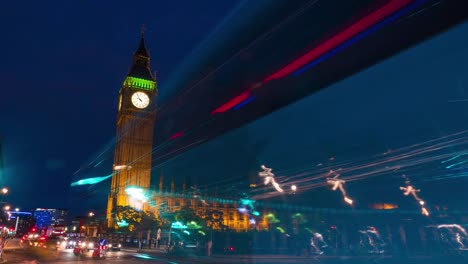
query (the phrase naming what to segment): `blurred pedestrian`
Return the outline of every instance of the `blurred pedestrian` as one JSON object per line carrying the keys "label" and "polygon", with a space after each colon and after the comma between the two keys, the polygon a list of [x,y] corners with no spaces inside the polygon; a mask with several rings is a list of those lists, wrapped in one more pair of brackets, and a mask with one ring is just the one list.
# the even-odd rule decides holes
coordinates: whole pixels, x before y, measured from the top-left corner
{"label": "blurred pedestrian", "polygon": [[140,238],[138,241],[138,251],[136,252],[141,252],[142,250],[142,241]]}

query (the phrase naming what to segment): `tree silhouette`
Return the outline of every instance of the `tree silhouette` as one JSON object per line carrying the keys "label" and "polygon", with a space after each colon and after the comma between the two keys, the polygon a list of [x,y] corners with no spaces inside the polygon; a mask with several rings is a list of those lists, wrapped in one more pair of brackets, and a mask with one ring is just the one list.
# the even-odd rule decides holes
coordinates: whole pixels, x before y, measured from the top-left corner
{"label": "tree silhouette", "polygon": [[152,212],[148,211],[139,211],[130,206],[117,206],[115,215],[117,222],[125,221],[129,225],[126,227],[115,227],[121,230],[124,229],[129,232],[140,232],[150,230],[154,230],[161,226],[161,219],[157,218]]}

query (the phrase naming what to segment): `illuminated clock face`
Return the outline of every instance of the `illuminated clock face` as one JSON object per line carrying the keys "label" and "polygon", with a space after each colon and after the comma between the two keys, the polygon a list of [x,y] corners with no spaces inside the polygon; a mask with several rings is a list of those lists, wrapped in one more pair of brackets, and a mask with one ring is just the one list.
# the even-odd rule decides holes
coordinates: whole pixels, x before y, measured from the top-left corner
{"label": "illuminated clock face", "polygon": [[118,110],[120,111],[122,106],[122,95],[119,96]]}
{"label": "illuminated clock face", "polygon": [[132,103],[136,108],[143,109],[147,107],[149,105],[150,101],[148,95],[142,92],[136,92],[132,95],[131,99]]}

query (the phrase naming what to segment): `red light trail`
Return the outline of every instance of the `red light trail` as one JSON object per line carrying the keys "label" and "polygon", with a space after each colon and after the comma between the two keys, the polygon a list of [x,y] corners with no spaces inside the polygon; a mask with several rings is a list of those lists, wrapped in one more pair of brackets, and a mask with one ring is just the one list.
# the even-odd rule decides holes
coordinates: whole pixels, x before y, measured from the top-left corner
{"label": "red light trail", "polygon": [[412,0],[393,0],[388,3],[357,22],[318,46],[273,74],[266,78],[264,82],[285,77],[308,63],[341,44],[352,37],[365,30],[374,24],[405,6],[409,4]]}
{"label": "red light trail", "polygon": [[250,90],[246,90],[248,91],[245,91],[241,94],[240,95],[235,97],[226,103],[222,105],[210,113],[213,114],[211,115],[218,113],[222,113],[234,107],[235,106],[250,97]]}
{"label": "red light trail", "polygon": [[[269,81],[282,78],[288,75],[340,45],[351,38],[364,31],[373,25],[412,2],[412,0],[392,0],[383,6],[363,18],[349,27],[340,32],[291,63],[282,68],[265,79],[263,83],[269,82]],[[227,102],[211,112],[211,115],[226,112],[250,97],[251,91],[261,86],[262,85],[257,85],[251,88],[250,88]]]}

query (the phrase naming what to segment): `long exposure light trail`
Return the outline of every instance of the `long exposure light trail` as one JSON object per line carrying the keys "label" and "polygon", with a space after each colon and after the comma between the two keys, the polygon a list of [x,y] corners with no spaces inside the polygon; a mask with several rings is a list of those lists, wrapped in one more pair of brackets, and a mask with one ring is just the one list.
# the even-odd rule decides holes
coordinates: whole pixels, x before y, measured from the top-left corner
{"label": "long exposure light trail", "polygon": [[[300,57],[264,79],[261,83],[266,83],[273,80],[283,78],[304,67],[303,71],[315,65],[339,51],[340,44],[342,49],[365,37],[371,31],[375,31],[386,23],[381,23],[379,26],[371,27],[391,15],[397,13],[385,22],[388,23],[397,19],[428,0],[422,0],[414,1],[414,4],[408,6],[413,0],[393,0],[379,8],[330,38]],[[264,86],[262,85],[253,85],[253,86],[212,111],[211,115],[223,113],[252,98],[252,91],[257,88]],[[408,5],[406,9],[401,12],[396,12]],[[367,29],[371,29],[367,34],[364,34]],[[364,33],[361,35],[357,34]]]}
{"label": "long exposure light trail", "polygon": [[339,189],[342,194],[343,198],[345,202],[351,205],[353,204],[353,200],[348,197],[346,191],[344,187],[344,185],[346,182],[347,181],[337,178],[341,175],[339,174],[332,170],[332,171],[329,172],[329,176],[331,174],[335,174],[335,176],[331,178],[326,178],[326,180],[327,184],[332,185],[332,190],[335,191]]}
{"label": "long exposure light trail", "polygon": [[[392,175],[396,173],[405,173],[405,171],[413,170],[412,175],[416,176],[421,173],[420,166],[431,166],[436,179],[427,174],[423,180],[444,180],[444,176],[437,175],[440,174],[447,175],[447,179],[454,177],[461,177],[468,176],[468,173],[464,172],[456,174],[450,173],[446,173],[445,165],[440,166],[441,162],[450,158],[464,153],[468,145],[468,131],[464,131],[404,147],[385,153],[376,155],[369,158],[360,160],[354,159],[350,161],[344,161],[339,164],[339,169],[340,178],[348,182],[359,181],[374,177],[380,177]],[[328,167],[318,167],[311,165],[309,171],[304,171],[304,167],[297,175],[280,176],[287,179],[288,184],[300,186],[302,191],[325,187],[331,183],[323,180],[330,176]],[[258,200],[277,196],[281,194],[263,189],[261,193],[255,193],[252,198]]]}
{"label": "long exposure light trail", "polygon": [[[262,87],[262,83],[272,80],[284,77],[301,67],[342,44],[346,41],[369,28],[383,19],[395,13],[399,10],[411,3],[419,4],[426,1],[396,0],[392,0],[369,14],[350,26],[319,45],[298,59],[290,63],[268,77],[262,82],[251,85],[250,88],[223,105],[212,111],[212,114],[217,113],[221,113],[233,108],[237,109],[254,99],[250,91]],[[258,41],[267,37],[271,32],[276,30],[288,21],[302,14],[307,9],[314,5],[318,1],[310,1],[310,2],[288,18],[277,25],[272,29],[259,37],[253,42],[248,45],[245,49],[249,48]],[[115,143],[111,141],[105,148],[98,156],[98,157],[90,162],[88,166],[98,166],[104,159],[98,159],[110,150]],[[179,132],[173,135],[167,140],[175,140],[187,134]],[[158,149],[171,143],[166,141],[154,148],[152,154]],[[242,50],[233,55],[231,59],[242,53]],[[127,133],[131,126],[130,124],[128,128],[124,129],[123,134]],[[83,167],[74,173],[77,174]],[[128,166],[137,161],[132,161]],[[199,81],[203,83],[203,79]],[[226,64],[222,64],[221,67]]]}
{"label": "long exposure light trail", "polygon": [[276,189],[275,190],[281,193],[284,192],[284,191],[276,181],[274,177],[275,176],[272,172],[272,170],[271,168],[267,168],[265,165],[261,165],[262,171],[258,173],[260,177],[264,177],[264,184],[267,185],[271,182],[272,186]]}
{"label": "long exposure light trail", "polygon": [[72,183],[71,184],[70,186],[90,185],[96,184],[101,182],[112,177],[114,175],[113,173],[111,174],[106,176],[100,177],[95,177],[83,179],[77,181]]}
{"label": "long exposure light trail", "polygon": [[365,30],[378,21],[395,12],[405,6],[409,4],[412,0],[393,0],[360,20],[354,24],[337,34],[318,46],[273,74],[269,76],[265,79],[265,82],[276,79],[285,77],[296,70],[330,50],[359,33]]}

